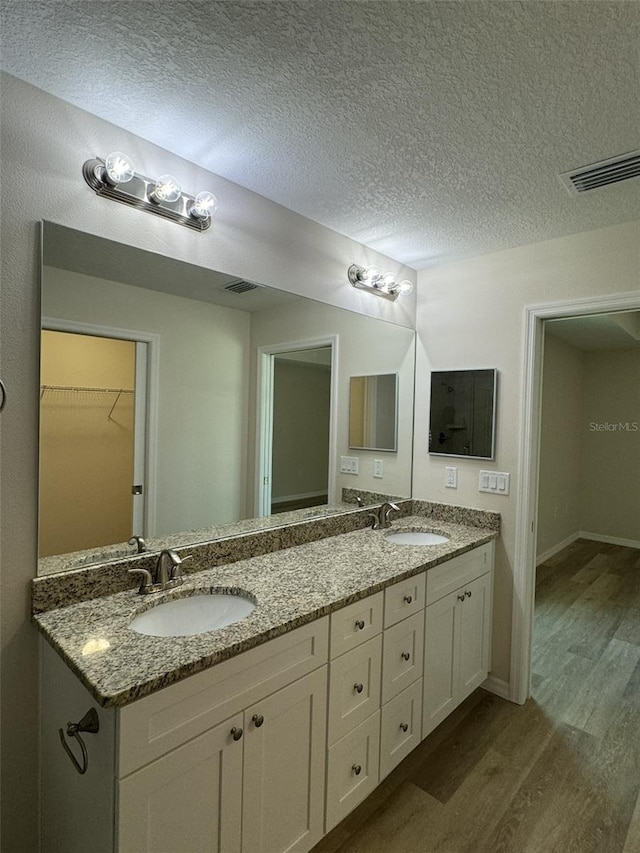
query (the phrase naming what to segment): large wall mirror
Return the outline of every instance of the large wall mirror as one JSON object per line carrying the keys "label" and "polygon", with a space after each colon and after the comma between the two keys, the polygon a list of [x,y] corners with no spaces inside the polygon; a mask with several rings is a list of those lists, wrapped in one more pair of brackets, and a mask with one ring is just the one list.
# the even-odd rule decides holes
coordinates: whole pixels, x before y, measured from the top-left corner
{"label": "large wall mirror", "polygon": [[494,368],[473,370],[433,371],[431,376],[429,453],[450,456],[464,456],[490,459],[494,457],[497,372]]}
{"label": "large wall mirror", "polygon": [[[225,526],[242,521],[244,531],[344,509],[342,488],[410,496],[415,343],[413,330],[169,258],[45,221],[42,231],[42,319],[39,574],[78,566],[133,552],[127,541],[135,533],[150,540],[150,547],[164,547],[168,537],[183,534],[181,545],[225,536]],[[373,479],[373,460],[362,450],[359,477],[339,473],[338,457],[349,450],[349,377],[393,371],[397,385],[397,452],[385,465],[385,479]]]}

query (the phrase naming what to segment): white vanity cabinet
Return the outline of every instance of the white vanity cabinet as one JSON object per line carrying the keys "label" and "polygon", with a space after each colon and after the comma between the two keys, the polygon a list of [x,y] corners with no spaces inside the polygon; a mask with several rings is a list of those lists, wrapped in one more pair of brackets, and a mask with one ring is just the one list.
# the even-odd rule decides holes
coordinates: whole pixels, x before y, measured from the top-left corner
{"label": "white vanity cabinet", "polygon": [[79,776],[60,745],[56,728],[64,727],[71,711],[48,710],[53,686],[59,696],[62,679],[72,694],[79,716],[95,703],[53,651],[43,647],[42,737],[43,754],[43,784],[56,795],[43,803],[43,853],[102,851],[125,853],[275,853],[309,851],[323,836],[326,734],[328,618],[323,618],[119,709],[97,709],[102,730],[96,735],[84,734],[90,761],[87,775]]}
{"label": "white vanity cabinet", "polygon": [[490,666],[493,564],[493,543],[489,543],[430,570],[427,574],[427,605],[425,613],[424,697],[422,737],[426,737],[465,698],[487,678]]}

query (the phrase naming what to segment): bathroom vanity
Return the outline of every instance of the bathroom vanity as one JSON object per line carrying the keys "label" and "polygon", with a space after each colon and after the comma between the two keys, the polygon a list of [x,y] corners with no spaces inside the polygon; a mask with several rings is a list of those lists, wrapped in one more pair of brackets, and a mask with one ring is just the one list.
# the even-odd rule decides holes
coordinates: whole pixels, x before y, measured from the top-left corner
{"label": "bathroom vanity", "polygon": [[[130,631],[131,617],[150,601],[130,590],[43,612],[34,617],[42,634],[42,773],[43,853],[57,850],[132,853],[212,853],[275,853],[279,851],[308,851],[363,800],[398,763],[486,678],[489,673],[494,539],[498,530],[409,515],[393,525],[393,530],[432,530],[449,540],[439,545],[397,545],[382,531],[363,529],[189,575],[180,594],[221,588],[239,590],[256,600],[254,612],[238,623],[194,637],[150,637]],[[81,759],[77,743],[59,730],[91,708],[97,709],[100,732],[83,734],[89,761],[87,773],[80,776],[62,747],[61,738]]]}

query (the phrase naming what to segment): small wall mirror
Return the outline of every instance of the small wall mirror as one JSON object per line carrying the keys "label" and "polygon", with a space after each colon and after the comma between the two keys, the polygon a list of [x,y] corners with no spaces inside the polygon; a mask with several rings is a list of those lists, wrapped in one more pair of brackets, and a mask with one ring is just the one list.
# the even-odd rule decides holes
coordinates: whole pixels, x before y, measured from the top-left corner
{"label": "small wall mirror", "polygon": [[492,459],[494,455],[497,372],[494,368],[475,370],[435,371],[431,374],[429,453],[442,455]]}
{"label": "small wall mirror", "polygon": [[349,425],[349,449],[397,451],[397,373],[362,376],[351,376],[350,382]]}

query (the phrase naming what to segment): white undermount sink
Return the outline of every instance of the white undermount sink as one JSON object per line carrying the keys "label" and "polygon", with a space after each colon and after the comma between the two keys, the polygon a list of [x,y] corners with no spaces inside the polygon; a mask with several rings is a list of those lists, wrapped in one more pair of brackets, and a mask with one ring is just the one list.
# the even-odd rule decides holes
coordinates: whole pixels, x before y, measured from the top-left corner
{"label": "white undermount sink", "polygon": [[423,531],[397,531],[386,534],[386,538],[394,544],[407,545],[437,545],[447,543],[449,538],[439,534]]}
{"label": "white undermount sink", "polygon": [[135,617],[128,626],[137,633],[159,637],[191,636],[215,630],[239,621],[249,615],[255,608],[255,603],[243,595],[228,593],[202,593],[168,601],[150,608]]}

